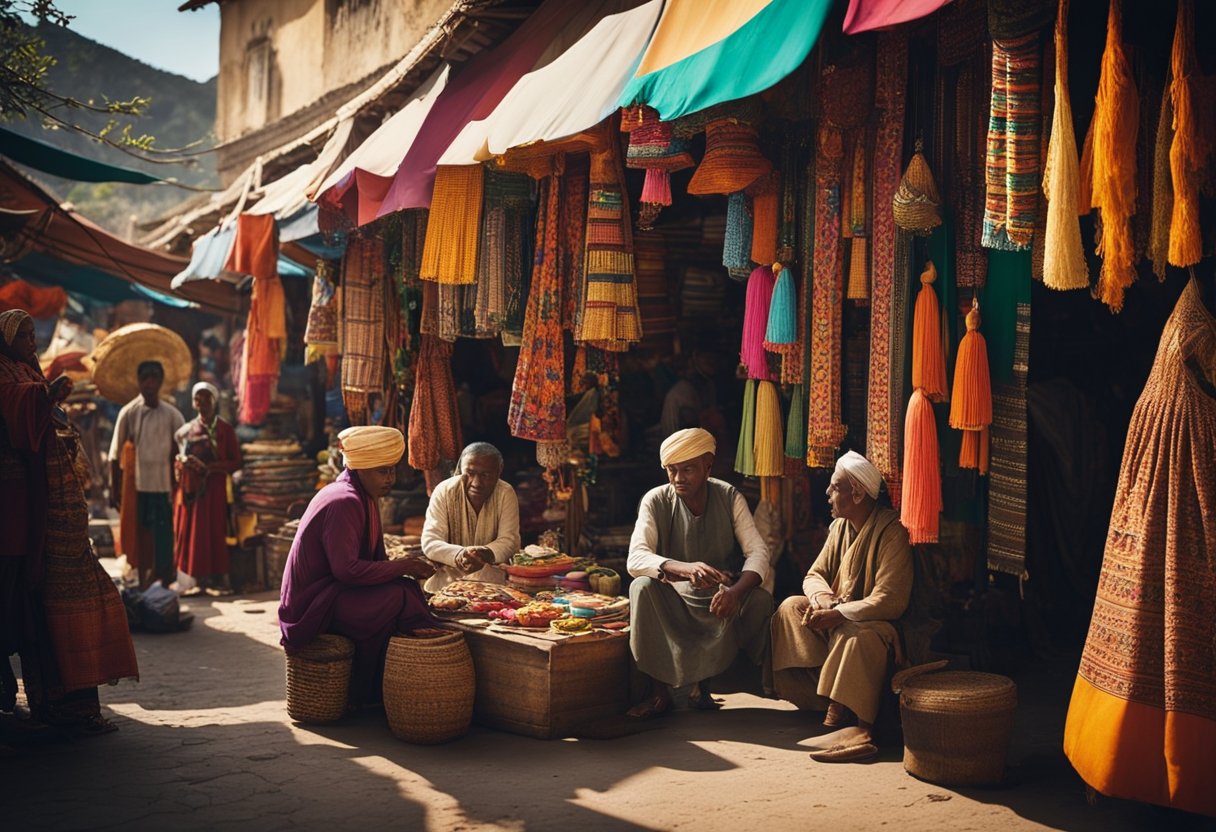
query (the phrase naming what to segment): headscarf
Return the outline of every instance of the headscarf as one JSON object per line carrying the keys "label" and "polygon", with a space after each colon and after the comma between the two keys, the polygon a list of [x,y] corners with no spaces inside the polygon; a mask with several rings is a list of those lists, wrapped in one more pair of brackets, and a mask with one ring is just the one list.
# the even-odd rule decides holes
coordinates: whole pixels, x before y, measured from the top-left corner
{"label": "headscarf", "polygon": [[401,432],[395,428],[378,426],[355,426],[341,431],[338,436],[339,444],[344,456],[346,467],[355,470],[369,469],[396,464],[405,453],[405,441]]}
{"label": "headscarf", "polygon": [[4,341],[7,346],[12,346],[13,342],[22,323],[31,317],[26,311],[19,309],[13,309],[0,313],[0,333],[3,337]]}
{"label": "headscarf", "polygon": [[716,442],[712,434],[702,428],[690,428],[675,432],[664,441],[660,448],[660,462],[663,467],[693,459],[707,453],[716,454]]}
{"label": "headscarf", "polygon": [[854,451],[849,451],[838,460],[835,467],[838,472],[842,471],[849,476],[852,481],[863,489],[871,499],[876,499],[879,495],[882,483],[882,476],[878,469],[863,456]]}
{"label": "headscarf", "polygon": [[219,404],[219,392],[216,386],[208,382],[200,381],[193,386],[191,394],[191,399],[201,391],[205,391],[210,393],[212,397],[213,403]]}

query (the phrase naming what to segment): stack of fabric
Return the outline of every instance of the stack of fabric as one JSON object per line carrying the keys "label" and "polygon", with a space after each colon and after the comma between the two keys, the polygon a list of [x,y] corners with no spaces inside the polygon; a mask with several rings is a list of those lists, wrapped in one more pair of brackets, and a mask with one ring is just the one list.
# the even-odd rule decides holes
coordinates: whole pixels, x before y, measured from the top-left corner
{"label": "stack of fabric", "polygon": [[238,503],[243,510],[256,513],[258,518],[256,533],[263,534],[279,529],[286,522],[289,506],[300,501],[307,502],[315,492],[317,477],[316,462],[303,455],[301,444],[294,440],[259,440],[242,445],[243,468],[233,477],[238,489]]}

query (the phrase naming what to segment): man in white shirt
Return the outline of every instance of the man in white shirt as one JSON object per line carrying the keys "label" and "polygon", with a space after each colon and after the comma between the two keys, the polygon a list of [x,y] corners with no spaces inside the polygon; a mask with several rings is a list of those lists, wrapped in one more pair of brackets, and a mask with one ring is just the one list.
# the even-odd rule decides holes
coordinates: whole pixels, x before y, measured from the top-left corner
{"label": "man in white shirt", "polygon": [[671,708],[672,689],[695,683],[691,702],[698,708],[717,708],[707,689],[707,680],[727,670],[741,650],[758,666],[763,660],[774,599],[761,585],[770,572],[769,553],[742,495],[728,483],[709,477],[717,445],[711,434],[699,427],[676,432],[661,444],[660,457],[670,484],[652,489],[642,498],[626,565],[634,579],[630,587],[631,615],[630,645],[639,669],[653,679],[652,695],[630,711],[630,717],[647,718],[663,714]]}
{"label": "man in white shirt", "polygon": [[520,549],[519,508],[515,490],[501,479],[503,460],[500,450],[488,443],[476,442],[467,446],[461,453],[456,474],[435,487],[429,503],[421,539],[423,555],[440,566],[424,587],[432,594],[455,580],[466,579],[505,583],[505,573],[496,566],[506,562]]}
{"label": "man in white shirt", "polygon": [[[179,410],[158,396],[164,380],[164,368],[157,360],[141,362],[137,369],[140,395],[120,409],[110,447],[111,473],[111,504],[121,512],[121,548],[144,586],[157,577],[167,587],[177,578],[173,556],[173,533],[170,495],[174,488],[172,461],[178,451],[173,436],[186,422]],[[135,501],[123,499],[124,475],[134,481]],[[134,450],[125,449],[129,441]]]}

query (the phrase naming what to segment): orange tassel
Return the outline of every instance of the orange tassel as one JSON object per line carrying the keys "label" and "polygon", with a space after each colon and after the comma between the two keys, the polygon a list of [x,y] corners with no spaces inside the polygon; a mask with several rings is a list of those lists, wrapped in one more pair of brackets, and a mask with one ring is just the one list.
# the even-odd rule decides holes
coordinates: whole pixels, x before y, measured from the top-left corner
{"label": "orange tassel", "polygon": [[1121,0],[1110,0],[1106,46],[1101,61],[1101,70],[1093,126],[1093,205],[1101,211],[1102,233],[1096,250],[1103,261],[1095,295],[1115,312],[1122,309],[1125,289],[1135,280],[1136,255],[1130,220],[1136,207],[1136,142],[1139,118],[1139,105],[1135,83],[1122,39]]}
{"label": "orange tassel", "polygon": [[933,406],[920,389],[913,391],[907,410],[905,426],[905,446],[902,491],[901,520],[909,534],[910,542],[914,544],[937,542],[942,504],[939,450]]}
{"label": "orange tassel", "polygon": [[972,307],[965,318],[967,331],[959,345],[955,371],[949,421],[951,427],[965,431],[963,446],[960,452],[959,465],[964,468],[978,468],[980,463],[979,432],[992,423],[992,400],[990,376],[985,339],[979,331],[980,315],[977,301],[973,299]]}
{"label": "orange tassel", "polygon": [[1080,161],[1077,214],[1082,217],[1087,216],[1093,210],[1093,138],[1095,121],[1091,119],[1083,145]]}
{"label": "orange tassel", "polygon": [[778,180],[774,174],[768,187],[753,196],[753,232],[751,256],[754,263],[769,264],[777,259],[779,196]]}
{"label": "orange tassel", "polygon": [[914,314],[912,356],[912,387],[921,389],[928,398],[934,401],[943,401],[947,394],[947,387],[944,352],[942,345],[939,302],[936,293],[931,284],[936,281],[937,273],[933,261],[928,261],[920,277],[922,285],[916,300]]}
{"label": "orange tassel", "polygon": [[1192,0],[1179,0],[1171,61],[1173,77],[1170,93],[1174,114],[1174,136],[1170,152],[1170,163],[1174,197],[1169,238],[1168,263],[1179,268],[1197,264],[1203,256],[1199,216],[1198,191],[1202,178],[1200,169],[1207,152],[1196,119],[1194,74],[1196,63],[1195,52],[1194,9]]}

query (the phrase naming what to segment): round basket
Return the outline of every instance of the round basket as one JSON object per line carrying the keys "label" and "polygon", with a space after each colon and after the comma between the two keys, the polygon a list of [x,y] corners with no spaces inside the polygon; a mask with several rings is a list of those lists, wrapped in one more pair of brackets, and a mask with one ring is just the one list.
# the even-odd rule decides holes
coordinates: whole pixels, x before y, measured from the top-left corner
{"label": "round basket", "polygon": [[924,780],[943,785],[993,785],[1002,780],[1017,700],[1015,683],[1007,677],[989,673],[950,671],[919,676],[905,683],[900,698],[900,705],[905,747],[904,766],[908,772]]}
{"label": "round basket", "polygon": [[386,654],[383,687],[383,701],[390,728],[398,739],[417,744],[437,744],[458,738],[466,734],[472,718],[475,684],[473,662],[462,633],[449,633],[438,636],[421,638],[402,636],[392,637]]}
{"label": "round basket", "polygon": [[354,647],[353,642],[342,636],[331,634],[319,635],[308,647],[296,654],[287,656],[286,686],[287,710],[290,717],[301,722],[323,723],[332,722],[342,717],[346,710]]}
{"label": "round basket", "polygon": [[184,388],[192,375],[193,361],[189,348],[181,337],[170,329],[152,323],[137,323],[122,327],[109,334],[94,350],[92,376],[99,393],[104,397],[118,404],[125,404],[139,395],[137,372],[140,363],[152,360],[159,361],[165,370],[164,390],[169,391]]}

